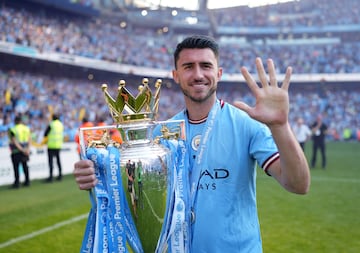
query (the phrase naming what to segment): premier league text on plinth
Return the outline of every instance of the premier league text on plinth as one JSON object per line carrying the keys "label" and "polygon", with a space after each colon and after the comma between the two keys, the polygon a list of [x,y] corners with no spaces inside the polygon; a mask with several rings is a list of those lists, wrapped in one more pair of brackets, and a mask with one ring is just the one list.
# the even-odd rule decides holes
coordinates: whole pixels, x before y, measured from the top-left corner
{"label": "premier league text on plinth", "polygon": [[154,121],[158,110],[161,85],[161,80],[156,80],[154,93],[149,86],[148,79],[144,79],[138,90],[137,97],[133,96],[125,86],[125,81],[121,80],[115,98],[111,96],[106,84],[102,85],[102,90],[111,115],[114,121],[114,125],[86,128],[80,128],[80,139],[83,159],[89,159],[93,161],[98,182],[94,189],[90,193],[90,199],[92,204],[80,252],[143,252],[147,253],[160,252],[188,252],[189,244],[189,208],[187,204],[189,196],[185,146],[184,121]]}

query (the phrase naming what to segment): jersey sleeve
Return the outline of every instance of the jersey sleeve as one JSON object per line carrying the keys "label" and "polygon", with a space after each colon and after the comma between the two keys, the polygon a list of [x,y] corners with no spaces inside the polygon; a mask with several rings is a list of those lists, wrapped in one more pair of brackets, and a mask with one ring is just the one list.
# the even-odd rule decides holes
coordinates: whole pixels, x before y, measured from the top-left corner
{"label": "jersey sleeve", "polygon": [[260,123],[258,123],[254,131],[255,131],[250,143],[250,153],[254,158],[262,169],[267,173],[268,168],[278,159],[280,158],[277,146],[268,127]]}

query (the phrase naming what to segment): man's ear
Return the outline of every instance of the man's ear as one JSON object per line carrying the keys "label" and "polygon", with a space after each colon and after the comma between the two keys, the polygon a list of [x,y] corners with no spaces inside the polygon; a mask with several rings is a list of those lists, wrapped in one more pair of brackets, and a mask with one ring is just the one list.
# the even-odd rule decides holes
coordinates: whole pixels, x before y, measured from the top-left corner
{"label": "man's ear", "polygon": [[223,73],[223,69],[220,67],[218,70],[218,80],[220,81]]}
{"label": "man's ear", "polygon": [[172,73],[173,79],[178,85],[179,81],[177,71],[175,68],[173,71],[172,69]]}

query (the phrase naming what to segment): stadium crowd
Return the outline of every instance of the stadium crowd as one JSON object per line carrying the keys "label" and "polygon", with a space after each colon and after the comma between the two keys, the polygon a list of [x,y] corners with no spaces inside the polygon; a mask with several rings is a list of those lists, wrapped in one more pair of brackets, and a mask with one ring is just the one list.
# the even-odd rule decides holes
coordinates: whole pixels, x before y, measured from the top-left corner
{"label": "stadium crowd", "polygon": [[[316,1],[310,0],[302,0],[300,1],[295,1],[274,5],[269,5],[252,8],[246,6],[242,6],[222,9],[216,9],[213,11],[216,18],[216,21],[219,26],[226,26],[237,27],[241,26],[250,27],[287,27],[304,26],[308,27],[315,26],[338,25],[351,24],[360,24],[360,7],[357,0],[346,0],[342,1],[332,0],[320,0]],[[291,16],[286,14],[295,14]]]}
{"label": "stadium crowd", "polygon": [[[182,34],[158,33],[150,29],[132,27],[130,31],[110,22],[105,22],[100,18],[91,19],[82,17],[47,15],[43,12],[2,6],[0,10],[0,41],[17,44],[43,52],[55,52],[86,57],[125,64],[171,70],[173,65],[172,50]],[[63,78],[19,71],[14,66],[14,70],[0,69],[0,91],[2,95],[0,102],[0,146],[6,146],[8,142],[7,130],[12,124],[16,114],[23,114],[33,133],[34,141],[39,142],[53,112],[60,112],[67,140],[72,141],[83,117],[88,117],[90,121],[96,122],[99,115],[108,115],[108,109],[103,100],[99,98],[100,84],[84,79]],[[360,41],[356,39],[357,33],[353,33],[345,42],[335,44],[287,45],[261,45],[253,44],[249,47],[244,47],[236,43],[228,43],[221,50],[221,64],[227,74],[238,73],[240,66],[247,65],[250,69],[256,56],[263,58],[273,58],[281,73],[289,65],[293,66],[295,73],[360,73]],[[212,12],[218,25],[270,26],[310,26],[316,23],[322,25],[347,24],[360,24],[358,0],[345,0],[347,4],[336,1],[305,1],[250,9],[246,7],[227,9]],[[296,117],[302,116],[307,124],[311,124],[317,114],[322,113],[330,129],[329,139],[344,140],[343,132],[348,129],[352,133],[351,138],[355,138],[360,129],[360,88],[348,89],[345,84],[343,88],[334,88],[330,85],[323,85],[320,93],[317,86],[309,89],[291,88],[291,122],[295,122]],[[162,89],[159,120],[164,120],[171,116],[184,105],[176,85]],[[219,88],[219,97],[229,102],[240,99],[252,104],[252,96],[246,88],[240,85],[224,84]],[[300,18],[270,22],[275,13],[294,13],[312,13],[302,18],[300,14],[295,16]],[[245,15],[232,15],[232,11],[239,11]],[[113,122],[109,116],[106,123]]]}
{"label": "stadium crowd", "polygon": [[[39,143],[43,135],[45,128],[49,121],[52,112],[60,112],[62,122],[64,123],[66,139],[72,142],[84,115],[95,124],[99,115],[107,115],[106,122],[110,124],[112,120],[104,100],[99,98],[99,94],[102,97],[100,84],[86,80],[51,77],[44,75],[38,75],[13,71],[9,72],[0,71],[0,91],[2,95],[1,100],[0,123],[0,147],[8,144],[7,129],[12,126],[15,115],[22,114],[25,118],[25,123],[29,124],[33,133],[33,140]],[[329,138],[336,140],[343,140],[343,133],[347,128],[352,132],[351,138],[356,140],[356,135],[360,128],[360,86],[357,90],[342,88],[334,89],[325,85],[320,93],[315,86],[309,89],[303,89],[293,85],[290,94],[291,110],[290,121],[295,123],[297,117],[302,116],[307,124],[311,124],[318,114],[322,113],[330,129]],[[164,87],[161,92],[159,115],[159,120],[164,120],[171,117],[178,109],[183,107],[183,101],[179,90],[175,84],[170,87]],[[245,85],[223,83],[219,89],[219,97],[228,102],[236,100],[242,100],[250,104],[254,104],[254,98]],[[117,84],[109,85],[111,93],[115,96]]]}
{"label": "stadium crowd", "polygon": [[[111,124],[112,120],[107,106],[102,98],[101,84],[92,82],[87,80],[53,77],[46,75],[39,75],[14,71],[0,71],[0,91],[2,95],[0,101],[1,106],[0,115],[0,146],[4,146],[8,144],[7,130],[14,124],[15,115],[23,115],[24,122],[30,126],[33,136],[33,142],[40,143],[47,125],[53,112],[59,113],[61,120],[64,124],[66,140],[73,141],[77,130],[80,125],[84,117],[96,124],[99,118],[105,115],[106,123]],[[165,88],[162,90],[161,109],[159,113],[159,120],[165,120],[177,110],[182,102],[181,99],[177,99],[176,90]],[[117,83],[108,86],[111,93],[116,96]],[[136,96],[136,92],[129,88]]]}
{"label": "stadium crowd", "polygon": [[[25,9],[19,9],[3,6],[0,10],[0,40],[33,48],[41,52],[55,52],[87,57],[136,66],[150,67],[171,70],[172,62],[172,48],[181,36],[170,33],[159,33],[154,30],[136,27],[125,29],[118,24],[105,21],[101,18],[82,18],[70,16],[66,18],[55,14],[47,15],[43,12],[36,12]],[[290,65],[294,67],[294,73],[360,73],[360,45],[358,33],[348,32],[342,40],[337,43],[293,44],[269,45],[265,43],[259,44],[254,41],[248,41],[248,45],[241,45],[237,42],[227,42],[222,49],[221,63],[228,74],[237,73],[241,65],[252,66],[252,60],[257,56],[264,58],[273,58],[280,72],[285,72],[286,67]],[[321,1],[317,2],[309,1],[293,2],[286,10],[288,14],[294,11],[301,17],[305,7],[308,9],[312,8],[312,15],[307,15],[306,25],[317,24],[328,25],[349,23],[355,25],[359,25],[359,8],[355,0],[346,0],[347,4],[341,3],[342,8],[338,8],[338,1]],[[280,7],[263,7],[251,9],[242,7],[244,15],[232,15],[232,9],[215,12],[215,20],[228,25],[245,23],[248,27],[263,25],[274,25],[271,18],[277,8],[279,13],[283,12]],[[294,24],[290,25],[302,27],[304,22],[302,18],[290,19]],[[328,8],[338,11],[328,12]],[[301,3],[302,8],[297,7]]]}

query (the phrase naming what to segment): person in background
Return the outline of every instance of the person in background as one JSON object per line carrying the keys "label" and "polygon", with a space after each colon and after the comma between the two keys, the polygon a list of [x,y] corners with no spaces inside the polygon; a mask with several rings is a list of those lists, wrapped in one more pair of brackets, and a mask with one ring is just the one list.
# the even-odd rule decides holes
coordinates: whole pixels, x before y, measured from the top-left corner
{"label": "person in background", "polygon": [[349,141],[351,140],[353,136],[352,129],[349,127],[345,127],[343,130],[342,135],[342,139],[345,141]]}
{"label": "person in background", "polygon": [[[98,127],[102,127],[107,125],[104,118],[100,115],[99,114],[96,118],[96,126]],[[104,131],[100,129],[99,129],[95,131],[96,138],[102,139],[101,138],[104,133]]]}
{"label": "person in background", "polygon": [[125,167],[126,173],[128,180],[128,184],[127,186],[131,201],[131,202],[133,209],[134,216],[137,218],[137,207],[136,209],[137,203],[137,197],[135,189],[135,162],[130,160],[128,160]]}
{"label": "person in background", "polygon": [[323,122],[323,118],[322,115],[318,115],[316,120],[311,126],[313,145],[312,151],[311,168],[315,168],[316,163],[317,159],[317,154],[320,149],[320,151],[322,159],[322,168],[325,169],[326,167],[326,147],[325,140],[328,129],[327,125]]}
{"label": "person in background", "polygon": [[42,144],[47,144],[48,157],[49,171],[49,176],[46,180],[46,182],[53,182],[54,157],[56,159],[58,170],[58,175],[56,179],[59,181],[62,180],[62,168],[60,156],[60,152],[63,145],[64,137],[64,127],[57,114],[53,114],[52,120],[46,129],[44,134],[44,138]]}
{"label": "person in background", "polygon": [[[310,173],[306,158],[292,131],[288,118],[289,110],[289,102],[288,91],[292,69],[288,66],[282,85],[278,85],[274,63],[271,59],[267,59],[268,78],[261,58],[256,58],[255,63],[261,85],[258,85],[245,66],[241,68],[241,72],[256,99],[254,108],[240,101],[230,104],[218,98],[216,92],[224,70],[219,65],[219,46],[212,37],[195,35],[186,38],[178,44],[174,52],[174,60],[173,79],[180,87],[184,96],[186,108],[173,117],[174,120],[186,120],[186,145],[189,156],[188,171],[192,173],[189,179],[193,190],[191,206],[192,216],[190,246],[191,252],[205,252],[209,253],[226,252],[263,252],[256,200],[256,169],[258,164],[265,173],[272,177],[287,191],[299,194],[306,194],[310,186]],[[73,174],[80,189],[87,190],[95,186],[97,182],[94,172],[94,164],[89,159],[75,162]],[[200,142],[200,146],[195,144]]]}
{"label": "person in background", "polygon": [[143,197],[142,198],[143,192],[143,186],[142,181],[143,169],[141,160],[139,159],[137,163],[136,174],[136,179],[138,183],[138,200],[137,204],[143,209],[144,208]]}
{"label": "person in background", "polygon": [[[80,135],[80,131],[78,130],[75,136],[75,141],[77,144],[77,150],[80,159],[82,158],[81,151],[80,138],[79,133]],[[94,125],[93,123],[89,121],[87,117],[83,117],[82,119],[82,123],[79,128],[79,129],[81,128],[94,127]],[[85,141],[87,141],[88,138],[94,135],[94,131],[85,131],[84,134]]]}
{"label": "person in background", "polygon": [[30,153],[30,149],[31,133],[30,128],[23,123],[20,115],[16,116],[14,121],[15,123],[14,127],[13,127],[8,130],[9,140],[9,145],[11,153],[11,159],[13,166],[15,180],[11,188],[19,188],[20,186],[19,170],[21,164],[23,169],[25,177],[25,181],[23,185],[26,186],[30,186],[29,169],[28,164]]}
{"label": "person in background", "polygon": [[293,129],[295,136],[301,147],[304,152],[305,150],[305,144],[311,137],[312,133],[309,127],[305,124],[304,125],[304,121],[302,117],[299,117],[296,122],[296,123],[293,127]]}
{"label": "person in background", "polygon": [[[121,135],[118,129],[117,129],[114,128],[109,130],[110,138],[117,143],[121,144],[123,143]],[[105,117],[101,116],[103,115],[99,115],[95,118],[97,118],[96,123],[97,121],[96,125],[97,127],[108,126],[108,125],[105,120]],[[98,130],[95,130],[95,135],[97,139],[101,139],[101,138],[104,133],[104,131],[100,129],[96,129]]]}

